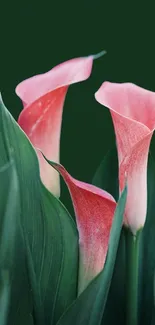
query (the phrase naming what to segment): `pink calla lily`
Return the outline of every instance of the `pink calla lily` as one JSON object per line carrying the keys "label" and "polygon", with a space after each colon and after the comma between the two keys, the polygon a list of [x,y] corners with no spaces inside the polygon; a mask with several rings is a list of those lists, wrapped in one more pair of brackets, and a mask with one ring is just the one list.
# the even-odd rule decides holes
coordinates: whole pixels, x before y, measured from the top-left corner
{"label": "pink calla lily", "polygon": [[67,185],[71,195],[76,217],[77,225],[79,233],[80,260],[79,263],[79,286],[78,290],[79,294],[84,290],[89,283],[103,268],[107,254],[109,238],[114,214],[116,206],[116,203],[113,197],[108,193],[94,186],[77,180],[72,177],[65,169],[62,165],[51,162],[52,166],[61,174],[65,181]]}
{"label": "pink calla lily", "polygon": [[110,109],[115,131],[117,145],[119,164],[119,181],[120,191],[122,191],[126,180],[128,185],[128,191],[124,222],[131,229],[134,235],[141,228],[143,227],[145,222],[147,209],[147,165],[150,142],[155,128],[155,93],[152,92],[130,83],[119,84],[107,82],[104,82],[95,95],[97,101]]}
{"label": "pink calla lily", "polygon": [[[70,60],[59,65],[50,70],[49,72],[32,77],[20,83],[16,88],[16,92],[23,102],[24,108],[19,116],[18,123],[27,135],[34,147],[40,149],[48,159],[59,162],[59,154],[61,127],[63,108],[65,98],[69,85],[85,80],[90,76],[92,68],[93,56],[78,58]],[[39,159],[41,179],[46,187],[54,194],[58,197],[60,194],[60,187],[59,174],[55,170],[51,168],[37,149],[37,154]]]}

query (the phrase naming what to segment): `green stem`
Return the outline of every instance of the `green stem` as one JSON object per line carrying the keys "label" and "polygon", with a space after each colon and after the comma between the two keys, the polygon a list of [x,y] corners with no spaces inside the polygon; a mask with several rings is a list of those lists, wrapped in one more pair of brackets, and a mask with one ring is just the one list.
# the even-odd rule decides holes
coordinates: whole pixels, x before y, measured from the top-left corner
{"label": "green stem", "polygon": [[126,245],[126,325],[137,325],[138,323],[138,283],[139,263],[139,247],[140,237],[141,231],[138,231],[136,235],[133,235],[129,229],[126,229],[125,233]]}

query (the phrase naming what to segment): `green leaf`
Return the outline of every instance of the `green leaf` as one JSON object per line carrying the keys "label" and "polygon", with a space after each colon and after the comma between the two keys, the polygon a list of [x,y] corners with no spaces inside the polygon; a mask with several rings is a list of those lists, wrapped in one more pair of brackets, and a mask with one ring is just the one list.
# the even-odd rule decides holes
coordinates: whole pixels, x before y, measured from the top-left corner
{"label": "green leaf", "polygon": [[11,279],[13,272],[14,265],[15,245],[15,239],[17,225],[19,221],[20,208],[19,203],[20,202],[19,195],[19,190],[17,176],[15,167],[12,161],[0,168],[0,195],[1,199],[0,206],[0,264],[0,324],[3,325],[9,324],[8,320],[10,300],[11,288]]}
{"label": "green leaf", "polygon": [[[41,206],[41,210],[44,222],[43,226],[46,239],[44,245],[42,262],[41,267],[41,271],[39,275],[40,286],[38,286],[37,276],[35,276],[35,267],[32,254],[27,240],[27,246],[29,266],[29,272],[31,276],[32,286],[35,297],[33,298],[37,304],[36,306],[38,318],[38,323],[41,323],[42,317],[40,311],[43,301],[44,303],[45,317],[46,323],[55,324],[65,310],[72,302],[75,298],[77,293],[78,251],[78,235],[73,221],[67,211],[59,201],[47,191],[45,187],[41,185],[41,195],[42,199]],[[25,233],[25,239],[27,236]]]}
{"label": "green leaf", "polygon": [[103,160],[97,169],[97,170],[93,178],[92,183],[93,184],[100,188],[105,190],[111,194],[116,200],[117,201],[119,196],[118,175],[118,164],[117,151],[116,147],[112,149],[111,149],[104,158]]}
{"label": "green leaf", "polygon": [[21,213],[17,239],[14,276],[12,280],[12,290],[10,310],[10,324],[21,325],[28,325],[33,324],[32,319],[36,325],[54,325],[59,318],[76,297],[77,290],[78,250],[78,236],[75,224],[61,202],[48,192],[40,181],[38,160],[34,149],[25,135],[7,110],[1,101],[0,108],[0,146],[1,150],[0,161],[0,165],[7,163],[11,155],[14,159],[19,183]]}
{"label": "green leaf", "polygon": [[[124,231],[122,230],[121,236],[118,249],[117,254],[114,270],[109,292],[105,309],[102,322],[103,325],[116,325],[116,317],[119,325],[124,325],[125,319],[125,248]],[[112,148],[104,158],[97,170],[93,178],[93,184],[107,191],[112,194],[117,201],[119,194],[118,169],[117,147]]]}
{"label": "green leaf", "polygon": [[125,255],[125,242],[124,229],[122,229],[121,236],[118,249],[115,263],[114,270],[107,300],[104,313],[102,320],[102,325],[116,325],[116,318],[119,325],[124,325],[125,323],[126,294],[125,289],[126,281],[126,277],[125,272],[126,274],[125,262],[126,264]]}
{"label": "green leaf", "polygon": [[112,277],[115,262],[121,231],[124,211],[126,199],[127,189],[125,188],[118,203],[115,214],[111,232],[108,252],[105,265],[103,270],[89,285],[86,289],[79,297],[71,306],[65,314],[61,318],[57,325],[86,325],[84,324],[91,325],[97,325],[101,324],[101,322],[105,307],[108,293]]}

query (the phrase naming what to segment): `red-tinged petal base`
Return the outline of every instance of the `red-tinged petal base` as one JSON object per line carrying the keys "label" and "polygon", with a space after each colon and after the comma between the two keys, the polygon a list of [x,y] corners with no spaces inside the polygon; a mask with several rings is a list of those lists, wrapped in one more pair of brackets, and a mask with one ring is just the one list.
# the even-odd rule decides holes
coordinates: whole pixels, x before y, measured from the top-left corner
{"label": "red-tinged petal base", "polygon": [[80,256],[79,281],[79,293],[81,293],[92,279],[102,270],[104,265],[108,248],[109,237],[116,205],[114,198],[108,193],[94,186],[77,180],[70,176],[63,166],[51,162],[52,166],[57,170],[58,170],[63,177],[67,185],[71,195],[76,217],[79,234]]}
{"label": "red-tinged petal base", "polygon": [[[69,85],[87,79],[90,75],[93,61],[93,57],[91,55],[90,57],[80,58],[70,60],[61,64],[44,74],[38,75],[28,79],[19,84],[16,89],[16,92],[23,102],[24,108],[19,117],[18,122],[21,127],[27,135],[36,149],[40,149],[48,159],[59,162],[60,140],[62,117],[64,103],[67,90]],[[60,191],[59,174],[55,170],[50,168],[47,163],[37,151],[40,165],[40,172],[41,178],[44,184],[51,192],[57,196],[60,196]]]}
{"label": "red-tinged petal base", "polygon": [[[55,161],[59,162],[59,148],[61,128],[62,115],[62,111],[65,97],[67,91],[67,87],[63,87],[48,93],[37,100],[25,108],[21,113],[19,117],[18,122],[21,127],[27,135],[30,140],[36,149],[41,149],[48,159],[54,156]],[[41,178],[45,186],[54,194],[59,197],[60,196],[59,173],[53,169],[51,169],[49,165],[42,156],[38,150],[37,151],[40,167],[40,172]]]}

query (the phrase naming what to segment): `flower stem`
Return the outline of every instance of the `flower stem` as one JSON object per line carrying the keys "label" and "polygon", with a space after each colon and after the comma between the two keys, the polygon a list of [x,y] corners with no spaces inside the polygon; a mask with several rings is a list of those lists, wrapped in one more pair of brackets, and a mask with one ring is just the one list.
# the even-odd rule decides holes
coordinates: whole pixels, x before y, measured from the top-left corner
{"label": "flower stem", "polygon": [[138,323],[138,283],[139,263],[139,249],[140,237],[141,231],[138,231],[136,235],[133,235],[129,229],[126,229],[125,233],[126,247],[126,325],[137,325]]}

